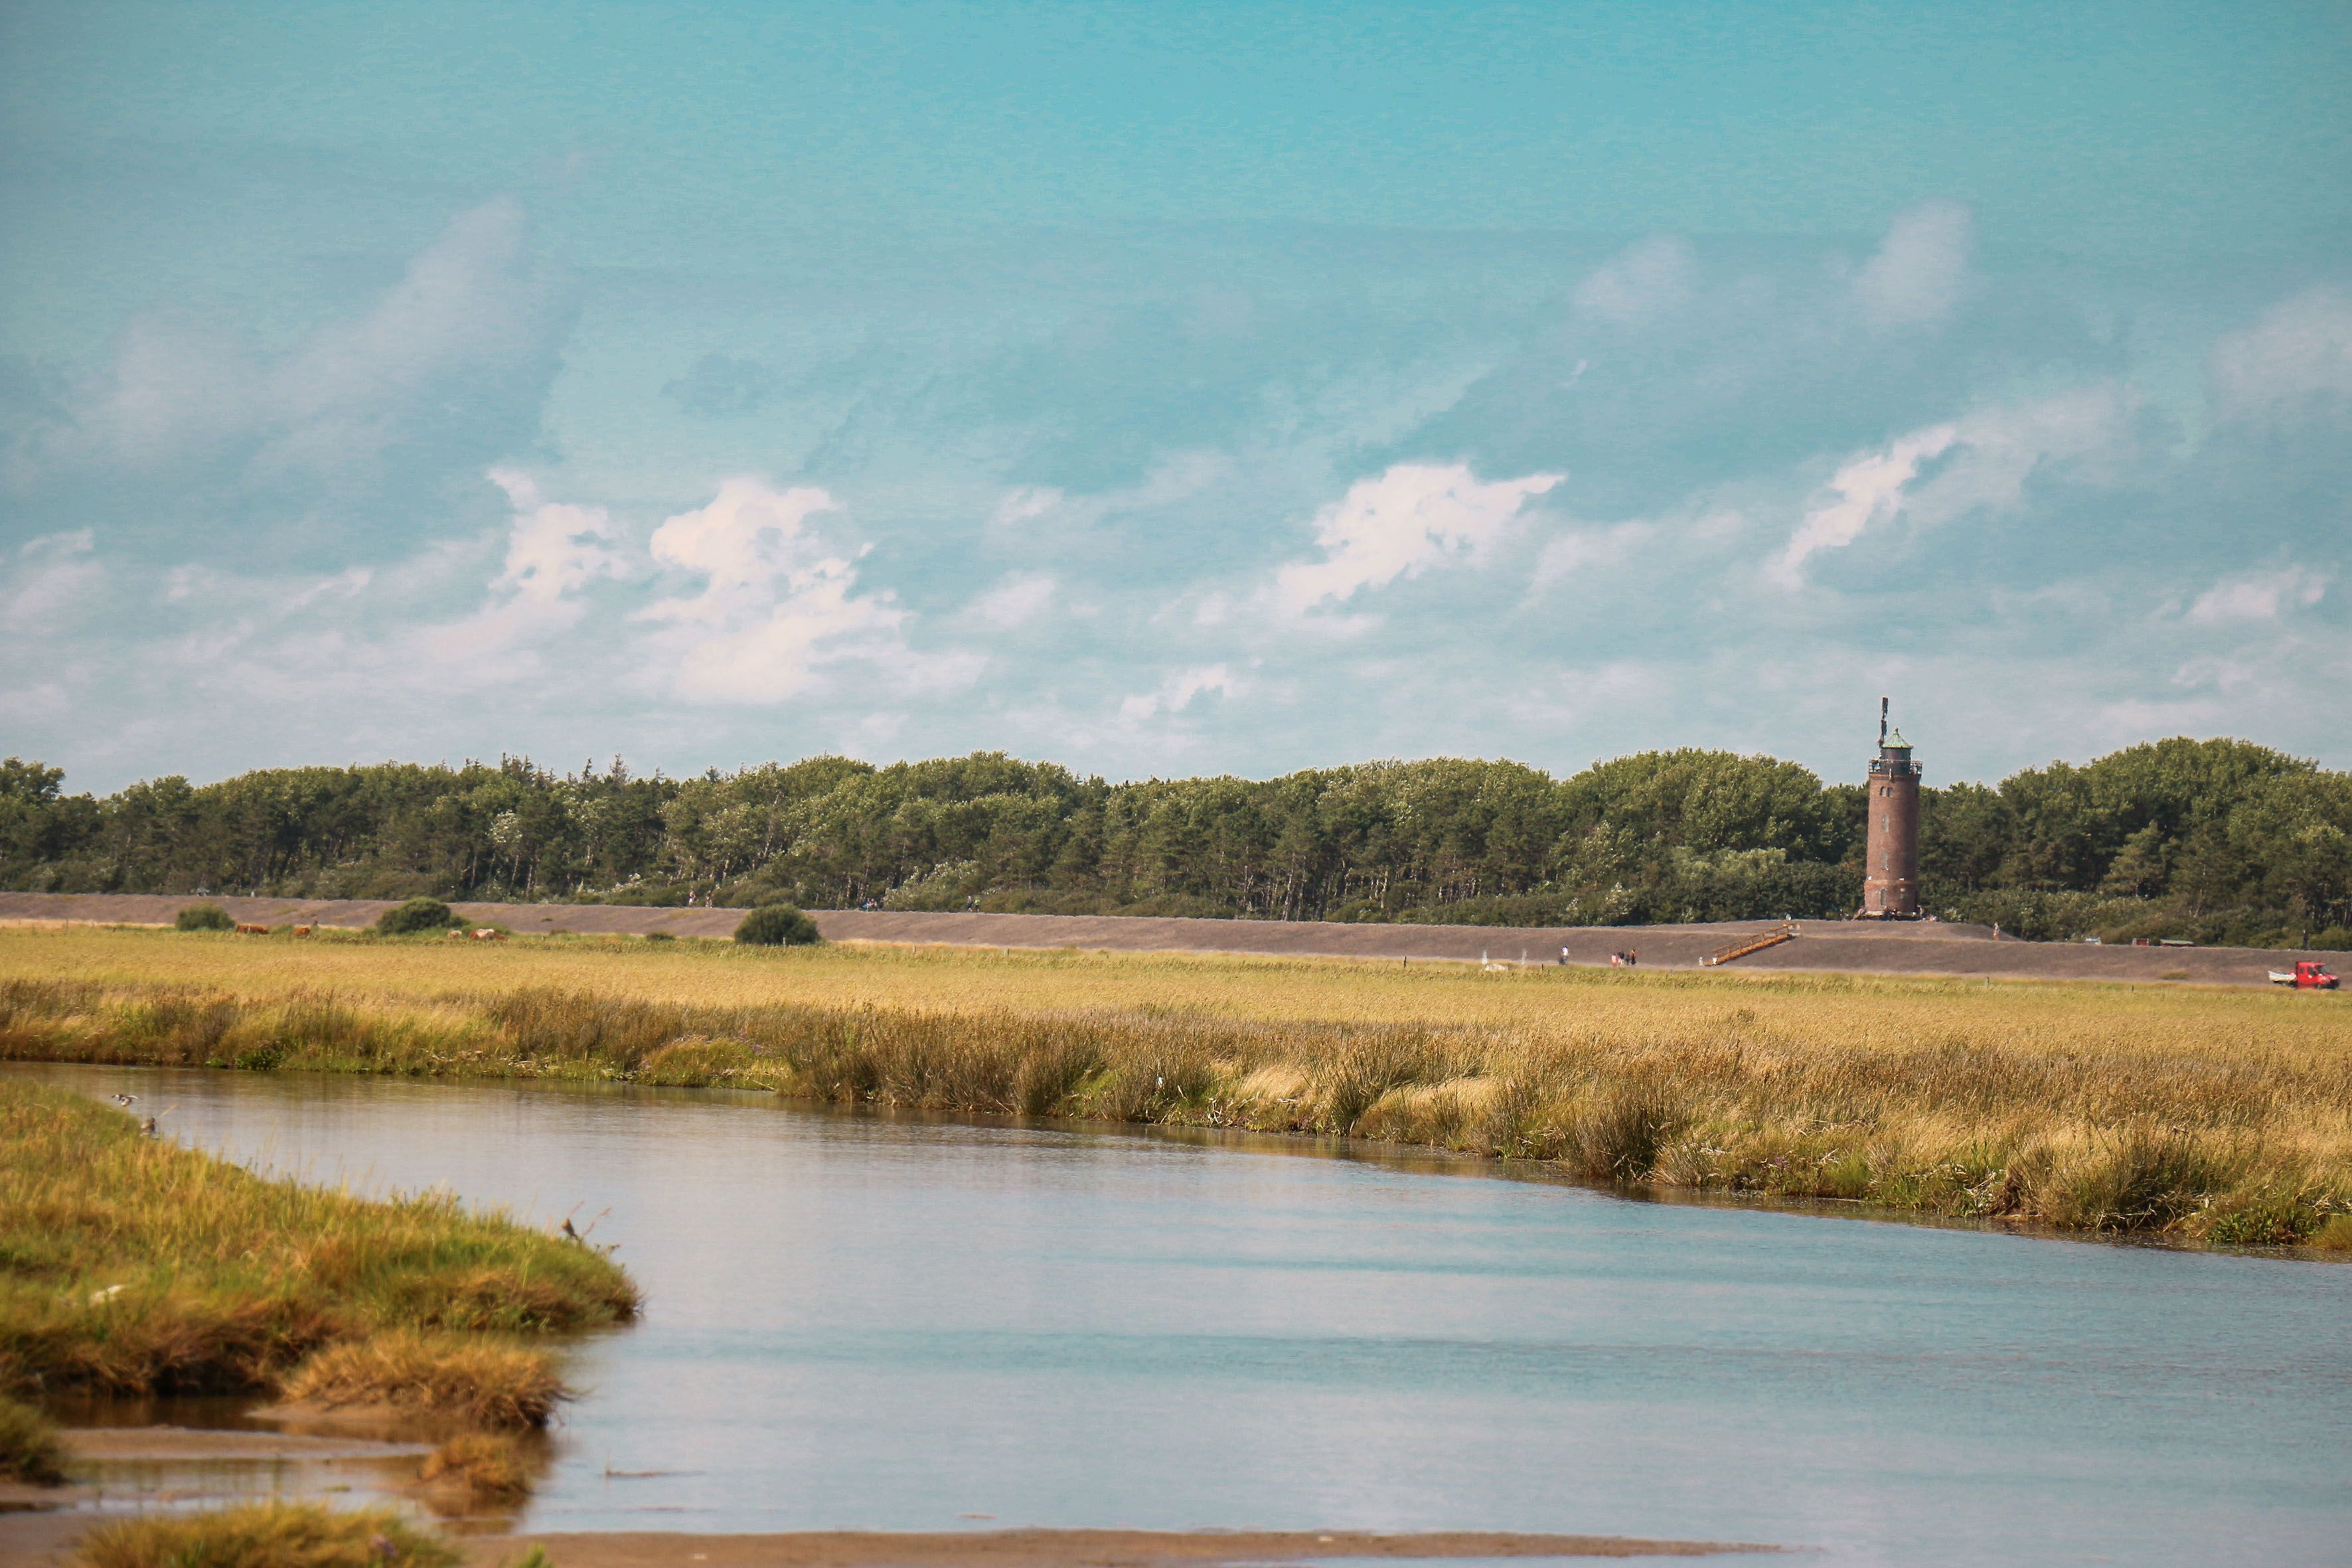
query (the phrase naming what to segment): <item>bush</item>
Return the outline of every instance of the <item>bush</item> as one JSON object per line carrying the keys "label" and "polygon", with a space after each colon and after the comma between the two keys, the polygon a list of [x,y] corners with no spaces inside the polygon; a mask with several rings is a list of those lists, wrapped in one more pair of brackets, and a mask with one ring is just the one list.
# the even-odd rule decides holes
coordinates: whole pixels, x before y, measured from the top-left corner
{"label": "bush", "polygon": [[0,1394],[0,1478],[48,1486],[62,1481],[61,1455],[56,1426],[37,1409]]}
{"label": "bush", "polygon": [[813,919],[793,905],[777,903],[761,906],[751,910],[738,926],[733,937],[737,942],[751,945],[810,945],[823,941]]}
{"label": "bush", "polygon": [[177,911],[174,921],[175,929],[182,931],[229,931],[235,929],[236,921],[223,907],[215,903],[202,903],[183,908]]}
{"label": "bush", "polygon": [[449,929],[461,924],[446,904],[432,898],[419,897],[411,899],[383,914],[376,922],[376,930],[392,934],[412,934]]}

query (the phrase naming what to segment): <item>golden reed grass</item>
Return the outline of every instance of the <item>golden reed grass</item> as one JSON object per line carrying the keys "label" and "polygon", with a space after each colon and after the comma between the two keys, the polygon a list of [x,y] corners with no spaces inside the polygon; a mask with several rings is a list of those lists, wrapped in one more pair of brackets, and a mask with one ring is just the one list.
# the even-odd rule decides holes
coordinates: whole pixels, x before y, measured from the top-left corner
{"label": "golden reed grass", "polygon": [[557,1404],[569,1396],[545,1352],[519,1344],[446,1335],[428,1336],[401,1329],[324,1349],[310,1357],[285,1382],[284,1392],[291,1400],[321,1407],[380,1406],[400,1413],[444,1415],[482,1429],[544,1428]]}
{"label": "golden reed grass", "polygon": [[0,932],[0,1055],[53,1059],[739,1086],[810,1099],[982,1112],[1357,1136],[1549,1163],[1596,1182],[1871,1203],[1889,1209],[2226,1244],[2308,1244],[2352,1250],[2352,1009],[2344,998],[2252,990],[1797,974],[1655,973],[1538,968],[1495,973],[1473,966],[844,946],[749,952],[726,944],[563,938],[491,944],[353,939],[263,940],[82,928]]}
{"label": "golden reed grass", "polygon": [[442,1443],[424,1460],[419,1472],[420,1480],[457,1492],[465,1503],[512,1504],[529,1496],[532,1487],[532,1466],[515,1438],[498,1433],[468,1432]]}

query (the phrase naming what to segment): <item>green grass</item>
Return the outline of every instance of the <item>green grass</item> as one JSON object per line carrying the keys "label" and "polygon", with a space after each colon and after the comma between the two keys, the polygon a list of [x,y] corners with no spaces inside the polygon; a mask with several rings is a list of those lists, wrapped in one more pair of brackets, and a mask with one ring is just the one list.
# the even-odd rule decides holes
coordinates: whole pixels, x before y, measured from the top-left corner
{"label": "green grass", "polygon": [[1489,974],[1472,966],[833,946],[773,951],[719,943],[550,939],[424,946],[372,939],[302,943],[87,930],[0,932],[0,1055],[40,1059],[736,1087],[815,1100],[1358,1137],[1547,1163],[1588,1181],[1873,1205],[1888,1212],[1994,1219],[2079,1233],[2157,1235],[2190,1243],[2312,1246],[2352,1254],[2352,1009],[2342,997],[2242,990],[1823,975],[1738,975],[1538,969]]}
{"label": "green grass", "polygon": [[83,1539],[78,1558],[85,1568],[456,1568],[458,1552],[391,1510],[336,1511],[316,1505],[273,1502],[193,1514],[155,1514],[99,1527]]}
{"label": "green grass", "polygon": [[530,1336],[625,1321],[635,1312],[635,1288],[606,1257],[493,1214],[469,1213],[446,1194],[373,1200],[259,1175],[142,1132],[130,1115],[67,1092],[0,1079],[0,1387],[80,1388],[118,1394],[270,1391],[311,1353],[397,1331]]}

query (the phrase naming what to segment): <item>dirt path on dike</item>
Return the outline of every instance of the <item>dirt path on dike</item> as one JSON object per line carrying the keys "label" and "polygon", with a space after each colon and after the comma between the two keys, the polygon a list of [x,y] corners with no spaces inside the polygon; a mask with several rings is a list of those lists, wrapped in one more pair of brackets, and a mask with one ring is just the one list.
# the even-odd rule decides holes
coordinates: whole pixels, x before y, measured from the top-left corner
{"label": "dirt path on dike", "polygon": [[[1764,931],[1779,922],[1762,921],[1633,927],[1537,928],[866,910],[813,910],[820,931],[832,941],[1010,948],[1544,964],[1606,965],[1613,952],[1633,949],[1643,968],[1687,969],[1743,935]],[[2334,966],[2343,973],[2352,959],[2283,950],[2138,947],[2023,942],[1973,924],[1803,921],[1797,939],[1733,961],[1731,969],[2259,985],[2298,956],[2344,959]],[[0,893],[0,921],[168,924],[182,907],[216,901],[240,922],[365,927],[394,904],[389,900],[329,900],[178,895]],[[461,902],[452,906],[462,917],[525,934],[561,932],[727,938],[744,915],[737,909]]]}

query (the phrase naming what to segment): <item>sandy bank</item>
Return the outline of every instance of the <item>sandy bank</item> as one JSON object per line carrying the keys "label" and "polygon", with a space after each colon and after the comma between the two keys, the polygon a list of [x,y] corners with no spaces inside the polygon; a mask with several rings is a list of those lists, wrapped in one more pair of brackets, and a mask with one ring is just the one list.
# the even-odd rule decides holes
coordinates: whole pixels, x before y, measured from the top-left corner
{"label": "sandy bank", "polygon": [[66,1568],[82,1534],[114,1513],[100,1513],[99,1505],[133,1500],[142,1506],[184,1507],[223,1503],[279,1491],[297,1497],[394,1491],[430,1448],[425,1445],[277,1432],[157,1426],[68,1428],[61,1434],[73,1482],[51,1489],[0,1481],[0,1568]]}

